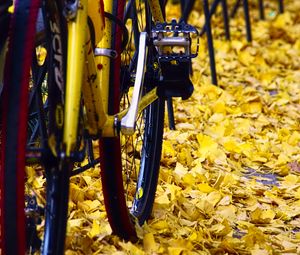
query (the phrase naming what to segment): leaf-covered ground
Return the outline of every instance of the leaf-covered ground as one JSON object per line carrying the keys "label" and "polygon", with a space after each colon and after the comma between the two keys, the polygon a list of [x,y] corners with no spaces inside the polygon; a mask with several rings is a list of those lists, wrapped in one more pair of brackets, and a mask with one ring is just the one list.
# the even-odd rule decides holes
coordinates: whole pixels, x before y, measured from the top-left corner
{"label": "leaf-covered ground", "polygon": [[[152,219],[138,230],[141,240],[137,243],[124,242],[112,235],[106,217],[101,190],[100,170],[96,168],[72,179],[71,189],[70,214],[67,243],[67,254],[168,254],[172,255],[187,254],[300,254],[300,92],[300,0],[285,1],[285,14],[278,15],[276,1],[267,0],[266,21],[259,21],[257,6],[251,5],[253,43],[246,42],[242,8],[231,22],[231,42],[225,41],[221,15],[213,17],[214,38],[219,87],[210,84],[209,62],[205,39],[201,37],[199,55],[195,61],[193,78],[195,89],[193,96],[187,101],[175,100],[176,131],[170,131],[166,125],[164,137],[160,179]],[[199,3],[191,16],[191,21],[200,26],[204,22]],[[168,13],[175,16],[179,13],[179,6],[168,6]]]}

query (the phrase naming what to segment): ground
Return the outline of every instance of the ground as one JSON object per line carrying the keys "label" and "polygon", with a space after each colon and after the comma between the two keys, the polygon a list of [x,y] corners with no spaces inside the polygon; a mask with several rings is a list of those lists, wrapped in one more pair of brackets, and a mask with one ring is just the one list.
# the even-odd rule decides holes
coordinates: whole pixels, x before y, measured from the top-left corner
{"label": "ground", "polygon": [[[259,21],[257,6],[250,6],[251,11],[253,42],[246,41],[242,8],[230,22],[231,34],[231,41],[225,41],[221,15],[213,17],[213,31],[219,86],[212,85],[205,37],[201,37],[199,53],[193,64],[193,81],[195,88],[193,96],[187,100],[176,99],[174,103],[176,131],[168,130],[167,116],[164,137],[160,179],[152,216],[148,223],[138,229],[140,241],[136,243],[125,242],[111,235],[111,230],[107,221],[101,191],[101,182],[97,168],[88,171],[72,179],[70,209],[66,254],[179,254],[300,254],[300,115],[300,2],[296,0],[285,1],[285,13],[279,14],[277,10],[276,1],[267,0],[266,21]],[[202,6],[198,3],[189,20],[200,27],[203,23]],[[179,7],[169,5],[168,14],[176,16]]]}

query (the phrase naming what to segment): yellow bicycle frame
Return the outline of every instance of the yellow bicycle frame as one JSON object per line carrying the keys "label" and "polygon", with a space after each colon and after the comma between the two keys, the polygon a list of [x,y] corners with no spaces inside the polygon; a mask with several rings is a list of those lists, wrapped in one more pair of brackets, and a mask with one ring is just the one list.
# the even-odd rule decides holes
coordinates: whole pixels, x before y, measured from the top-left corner
{"label": "yellow bicycle frame", "polygon": [[[108,116],[107,112],[108,106],[109,77],[110,65],[110,58],[105,56],[97,57],[94,56],[87,23],[88,11],[88,0],[80,0],[76,18],[68,21],[68,43],[65,100],[64,121],[64,131],[63,140],[67,157],[71,155],[76,143],[78,132],[78,126],[80,106],[83,97],[85,114],[87,123],[86,128],[90,135],[116,136],[114,124],[115,120],[121,118],[126,114],[127,109],[115,116]],[[160,6],[159,0],[148,0],[151,10],[154,22],[163,22],[163,17]],[[106,22],[105,27],[105,31],[100,46],[102,48],[110,49],[111,45],[111,27],[110,22]],[[139,102],[139,113],[152,102],[157,98],[155,89],[145,95]],[[105,11],[111,13],[112,10],[113,0],[104,0]],[[101,71],[96,67],[101,64]]]}

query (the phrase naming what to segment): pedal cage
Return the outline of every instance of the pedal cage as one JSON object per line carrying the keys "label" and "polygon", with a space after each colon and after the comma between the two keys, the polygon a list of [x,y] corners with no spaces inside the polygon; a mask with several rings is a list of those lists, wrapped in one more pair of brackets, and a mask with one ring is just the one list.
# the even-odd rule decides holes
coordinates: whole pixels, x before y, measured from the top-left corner
{"label": "pedal cage", "polygon": [[[192,26],[183,22],[177,23],[175,19],[170,23],[157,23],[152,32],[153,45],[155,46],[158,53],[158,61],[160,66],[161,72],[160,82],[159,83],[157,92],[158,96],[169,97],[182,97],[182,99],[187,99],[193,94],[193,85],[190,79],[191,63],[191,59],[196,57],[198,53],[199,41],[198,31]],[[192,34],[196,39],[196,48],[195,52],[192,52]]]}

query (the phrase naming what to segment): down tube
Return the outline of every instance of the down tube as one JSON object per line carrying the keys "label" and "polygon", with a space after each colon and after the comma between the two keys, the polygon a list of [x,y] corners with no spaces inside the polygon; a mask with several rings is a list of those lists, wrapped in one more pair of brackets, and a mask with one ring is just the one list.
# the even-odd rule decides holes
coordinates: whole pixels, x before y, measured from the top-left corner
{"label": "down tube", "polygon": [[83,77],[83,70],[85,58],[85,46],[87,35],[87,16],[88,0],[81,0],[81,8],[78,8],[77,16],[75,20],[68,21],[68,47],[67,66],[66,89],[65,111],[64,116],[64,141],[66,156],[70,156],[72,150],[76,142],[79,113],[80,102]]}

